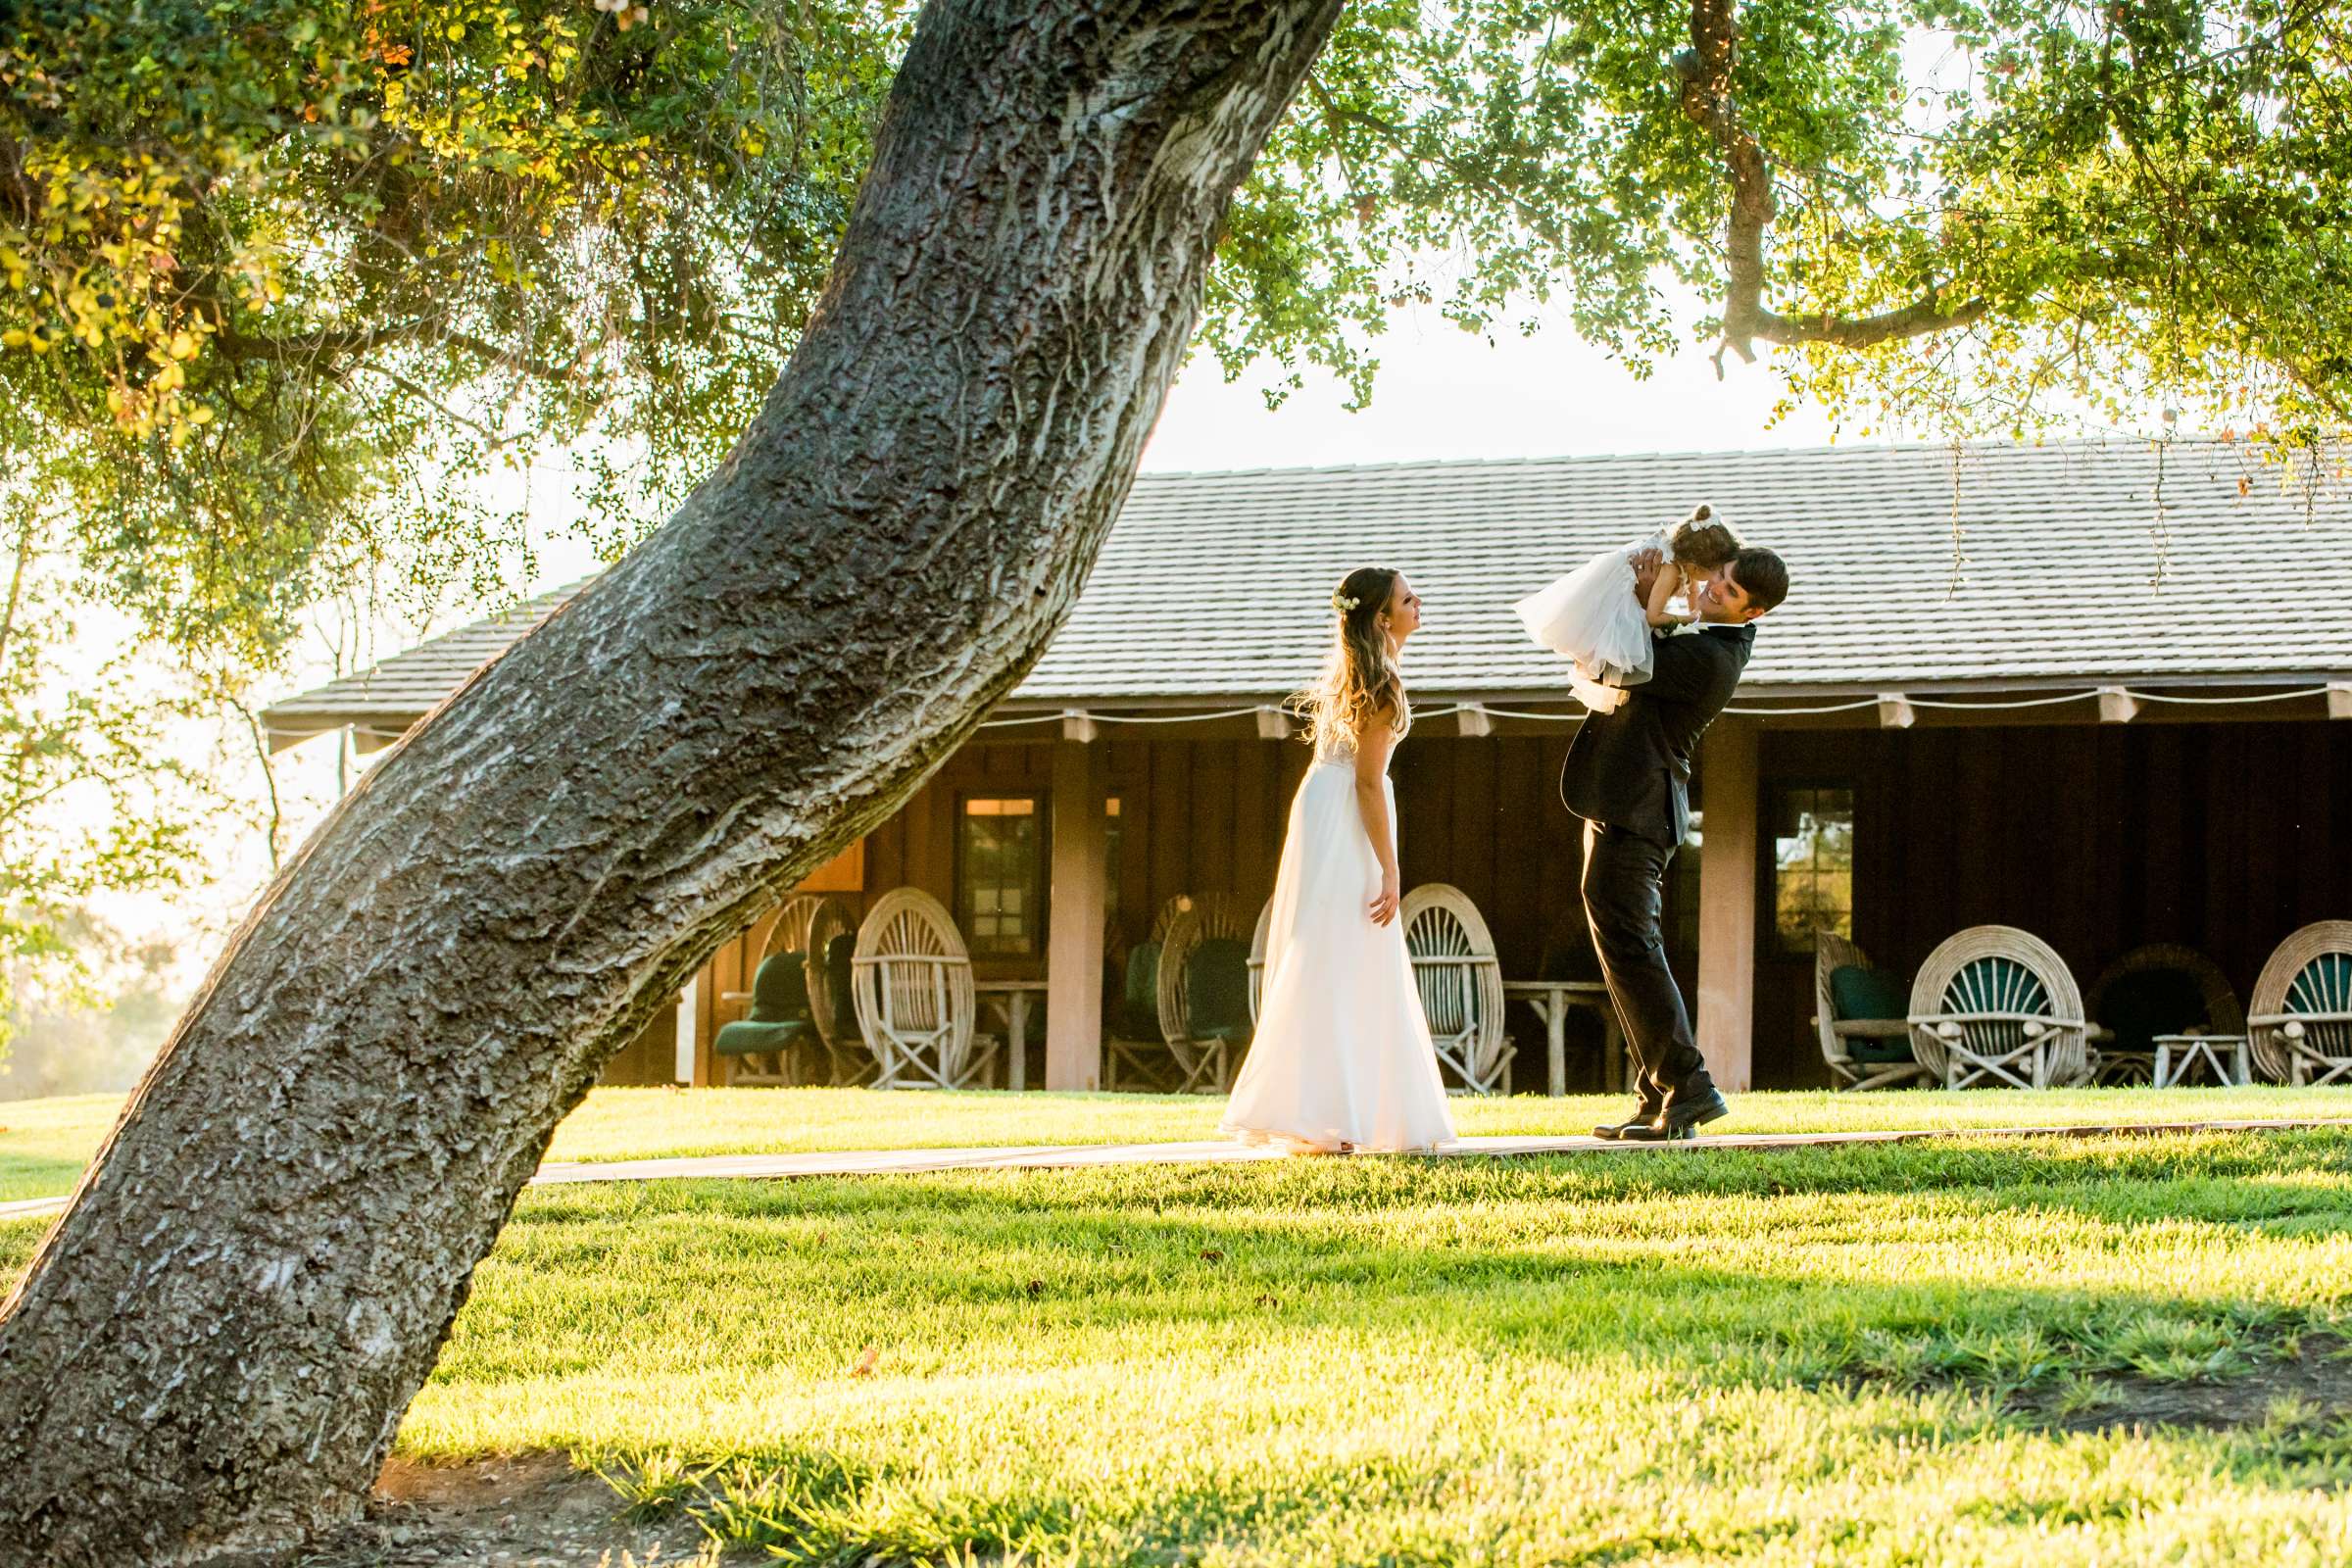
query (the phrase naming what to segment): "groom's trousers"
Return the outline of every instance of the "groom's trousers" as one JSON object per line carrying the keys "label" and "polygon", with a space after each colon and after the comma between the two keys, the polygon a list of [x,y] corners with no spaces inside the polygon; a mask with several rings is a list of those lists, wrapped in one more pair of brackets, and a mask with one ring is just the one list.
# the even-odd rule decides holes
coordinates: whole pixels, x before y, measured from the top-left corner
{"label": "groom's trousers", "polygon": [[1662,879],[1675,848],[1627,830],[1588,820],[1585,826],[1582,897],[1604,979],[1624,1031],[1642,1069],[1645,1084],[1663,1092],[1681,1092],[1710,1086],[1703,1056],[1696,1048],[1684,1000],[1671,972],[1661,932]]}

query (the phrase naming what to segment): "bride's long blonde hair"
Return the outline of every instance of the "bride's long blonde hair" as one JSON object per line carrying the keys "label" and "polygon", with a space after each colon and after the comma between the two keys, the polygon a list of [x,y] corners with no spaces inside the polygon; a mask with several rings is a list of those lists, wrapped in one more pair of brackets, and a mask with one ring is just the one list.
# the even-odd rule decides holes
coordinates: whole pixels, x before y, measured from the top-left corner
{"label": "bride's long blonde hair", "polygon": [[1400,738],[1410,726],[1410,711],[1402,679],[1382,621],[1400,574],[1395,567],[1363,566],[1350,571],[1330,598],[1335,616],[1334,638],[1323,671],[1312,685],[1292,697],[1289,707],[1304,720],[1305,738],[1318,755],[1353,749],[1367,723],[1384,709],[1394,710],[1394,730]]}

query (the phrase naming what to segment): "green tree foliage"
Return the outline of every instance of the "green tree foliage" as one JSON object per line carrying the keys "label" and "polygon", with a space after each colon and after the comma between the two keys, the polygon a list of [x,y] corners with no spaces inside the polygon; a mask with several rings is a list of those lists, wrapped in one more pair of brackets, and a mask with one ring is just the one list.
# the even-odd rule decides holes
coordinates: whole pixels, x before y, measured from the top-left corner
{"label": "green tree foliage", "polygon": [[55,934],[75,955],[106,955],[106,958],[62,975],[53,964],[0,958],[0,1030],[7,1032],[8,1050],[0,1058],[0,1102],[128,1090],[170,1032],[182,999],[170,971],[178,955],[168,942],[131,944],[83,913],[75,913]]}
{"label": "green tree foliage", "polygon": [[[1764,345],[1791,392],[1867,422],[1889,412],[1939,433],[2026,435],[2083,409],[2130,425],[2160,406],[2301,444],[2352,425],[2352,20],[2325,0],[2054,5],[2038,0],[1474,0],[1440,10],[1406,0],[1379,0],[1356,9],[1253,178],[1221,257],[1209,339],[1230,366],[1258,356],[1329,367],[1370,395],[1369,345],[1390,303],[1432,300],[1467,328],[1493,330],[1534,300],[1562,299],[1579,332],[1642,369],[1697,335],[1747,357]],[[1670,277],[1723,304],[1707,320],[1674,320],[1656,283]]]}
{"label": "green tree foliage", "polygon": [[[78,559],[81,586],[226,693],[282,659],[303,610],[366,582],[455,579],[491,598],[521,530],[501,475],[558,454],[579,474],[587,528],[613,553],[661,517],[738,434],[817,302],[913,12],[909,0],[22,0],[0,44],[0,449],[6,504]],[[1370,397],[1382,325],[1400,303],[1429,303],[1471,331],[1529,330],[1546,306],[1643,374],[1663,356],[1709,342],[1866,430],[1891,416],[1938,433],[2031,434],[2073,415],[2133,424],[2161,406],[2294,449],[2352,425],[2352,23],[2330,0],[1358,0],[1239,200],[1214,271],[1203,341],[1231,373],[1270,364],[1278,395],[1319,366]],[[1704,320],[1675,317],[1688,290],[1721,303]]]}
{"label": "green tree foliage", "polygon": [[[270,660],[301,608],[364,568],[474,563],[501,529],[485,480],[560,448],[584,468],[592,523],[614,549],[661,515],[738,432],[814,304],[910,13],[889,0],[31,0],[0,58],[0,426],[17,486],[75,528],[91,581],[174,645]],[[1579,332],[1642,368],[1700,336],[1771,358],[1791,390],[1868,421],[1883,410],[1951,432],[2032,430],[2073,401],[2120,415],[2161,403],[2300,438],[2342,426],[2352,396],[2346,19],[2319,0],[2053,6],[2017,0],[1367,0],[1353,11],[1242,198],[1220,257],[1204,340],[1227,366],[1328,367],[1368,397],[1380,326],[1399,301],[1431,301],[1472,330],[1527,323],[1529,302],[1563,301]],[[1711,320],[1675,320],[1657,284],[1671,277],[1724,303]]]}
{"label": "green tree foliage", "polygon": [[180,885],[190,873],[195,830],[211,801],[209,790],[169,755],[165,731],[194,706],[187,691],[157,687],[151,673],[116,663],[91,667],[81,681],[63,681],[51,666],[55,653],[75,641],[72,603],[39,518],[21,512],[0,543],[0,1060],[6,1057],[19,992],[27,977],[39,977],[53,996],[76,997],[98,944],[83,909],[94,895]]}
{"label": "green tree foliage", "polygon": [[872,120],[906,26],[902,6],[706,4],[605,10],[581,0],[35,0],[0,60],[0,366],[13,408],[0,438],[38,506],[75,520],[90,581],[174,646],[269,661],[330,579],[370,567],[469,561],[502,521],[488,514],[485,480],[547,450],[577,448],[608,520],[657,516],[755,408],[811,305],[866,157]]}

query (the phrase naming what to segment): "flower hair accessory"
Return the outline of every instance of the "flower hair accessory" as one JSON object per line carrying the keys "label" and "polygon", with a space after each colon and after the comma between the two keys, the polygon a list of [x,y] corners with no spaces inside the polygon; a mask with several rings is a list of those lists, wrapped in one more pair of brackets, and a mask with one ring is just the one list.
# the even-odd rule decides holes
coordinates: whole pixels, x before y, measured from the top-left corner
{"label": "flower hair accessory", "polygon": [[1360,599],[1348,596],[1335,590],[1331,596],[1331,604],[1336,612],[1347,614],[1360,606]]}

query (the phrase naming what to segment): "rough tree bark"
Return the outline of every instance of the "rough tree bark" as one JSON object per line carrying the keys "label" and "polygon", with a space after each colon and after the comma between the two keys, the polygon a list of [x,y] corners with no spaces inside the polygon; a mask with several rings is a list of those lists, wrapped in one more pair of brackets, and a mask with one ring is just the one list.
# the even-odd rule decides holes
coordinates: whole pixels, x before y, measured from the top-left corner
{"label": "rough tree bark", "polygon": [[18,1559],[67,1565],[180,1562],[296,1540],[355,1513],[521,1186],[604,1061],[732,930],[901,802],[1028,667],[1078,593],[1196,322],[1204,270],[1231,194],[1324,40],[1340,0],[934,0],[906,56],[836,270],[799,350],[741,444],[657,536],[466,686],[370,772],[269,890],[209,978],[0,1319],[0,1540]]}

